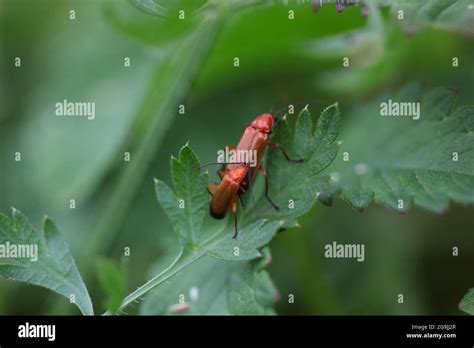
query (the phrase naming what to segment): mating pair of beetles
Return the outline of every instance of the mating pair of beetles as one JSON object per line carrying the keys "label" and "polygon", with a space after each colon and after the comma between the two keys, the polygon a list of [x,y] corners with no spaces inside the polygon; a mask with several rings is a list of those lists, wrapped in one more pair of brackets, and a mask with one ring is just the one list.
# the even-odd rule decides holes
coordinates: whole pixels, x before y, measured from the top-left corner
{"label": "mating pair of beetles", "polygon": [[[238,233],[237,220],[237,196],[240,200],[242,205],[242,197],[248,190],[258,171],[260,171],[264,177],[265,181],[265,197],[274,208],[278,210],[278,206],[270,199],[268,190],[269,188],[267,174],[262,165],[262,161],[267,147],[275,148],[279,148],[286,159],[290,162],[299,163],[304,161],[303,159],[295,160],[290,158],[285,150],[278,143],[270,143],[269,137],[277,123],[276,118],[269,113],[266,113],[259,116],[246,127],[243,135],[237,147],[229,147],[234,151],[256,151],[257,155],[256,167],[251,167],[249,163],[229,163],[224,168],[218,172],[221,182],[217,185],[209,185],[208,190],[212,197],[210,205],[210,212],[211,216],[217,219],[223,219],[226,215],[229,208],[233,209],[235,232],[232,238],[236,239]],[[210,190],[214,190],[213,194]]]}

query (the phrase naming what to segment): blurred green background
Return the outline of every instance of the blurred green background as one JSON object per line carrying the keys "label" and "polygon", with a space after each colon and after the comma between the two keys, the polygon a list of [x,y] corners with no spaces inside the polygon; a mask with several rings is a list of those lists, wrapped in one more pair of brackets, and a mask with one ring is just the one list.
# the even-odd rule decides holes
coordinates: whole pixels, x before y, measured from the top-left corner
{"label": "blurred green background", "polygon": [[[167,260],[178,248],[172,227],[156,201],[152,177],[169,181],[169,160],[188,140],[203,163],[215,161],[216,149],[237,143],[246,124],[260,113],[292,104],[309,105],[313,113],[338,100],[344,122],[350,119],[352,110],[381,92],[398,88],[408,82],[421,81],[423,85],[459,88],[459,104],[474,101],[473,36],[427,25],[415,30],[404,30],[387,8],[380,9],[382,24],[363,17],[358,5],[337,13],[332,3],[315,12],[309,2],[274,2],[257,6],[245,6],[245,1],[221,2],[204,22],[197,13],[185,27],[173,19],[147,13],[129,1],[81,0],[0,0],[1,50],[0,81],[0,211],[8,214],[12,206],[23,211],[37,228],[44,213],[53,218],[64,233],[98,312],[103,311],[103,294],[95,275],[95,263],[103,256],[120,261],[127,275],[127,293],[146,281],[150,266],[158,260]],[[281,232],[271,243],[273,261],[269,271],[282,297],[275,307],[279,314],[457,314],[459,300],[474,283],[473,207],[452,205],[448,212],[438,215],[414,208],[405,216],[373,204],[364,214],[355,211],[338,199],[332,208],[317,205],[301,220],[301,228]],[[79,313],[61,298],[40,288],[10,282],[2,278],[0,282],[0,314]],[[60,118],[54,116],[54,104],[63,100],[96,102],[96,120]],[[366,262],[323,258],[325,243],[365,243]],[[189,14],[205,2],[162,1],[170,6],[190,6]],[[342,68],[342,56],[351,56],[351,69]],[[123,152],[131,151],[132,162],[123,162]],[[452,70],[451,59],[459,56],[460,66]],[[459,257],[452,257],[452,246],[460,247]],[[288,294],[295,294],[295,304],[287,304]],[[178,114],[178,104],[185,104],[185,115]],[[131,257],[123,258],[124,247],[130,247]],[[21,57],[21,69],[13,65],[15,57]],[[14,162],[15,151],[22,154],[22,162]],[[131,67],[124,67],[124,57],[131,57]],[[69,209],[69,199],[76,199],[76,209]],[[404,294],[405,303],[396,303],[399,293]],[[288,20],[289,9],[294,9],[295,20]],[[235,56],[241,60],[239,68],[233,66]],[[70,10],[74,10],[76,19],[70,20]]]}

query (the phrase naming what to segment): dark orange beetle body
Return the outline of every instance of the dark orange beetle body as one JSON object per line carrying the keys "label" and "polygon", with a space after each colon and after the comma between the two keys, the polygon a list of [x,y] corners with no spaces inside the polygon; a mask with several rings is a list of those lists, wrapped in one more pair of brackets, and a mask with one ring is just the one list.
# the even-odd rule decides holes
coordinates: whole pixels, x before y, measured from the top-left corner
{"label": "dark orange beetle body", "polygon": [[275,125],[275,119],[270,113],[266,113],[259,116],[246,127],[244,133],[237,146],[234,150],[239,151],[243,150],[248,151],[256,151],[256,164],[253,168],[249,163],[228,163],[224,171],[218,172],[221,179],[220,185],[211,185],[207,188],[215,190],[210,205],[210,213],[214,218],[223,219],[231,206],[234,214],[235,230],[234,239],[237,235],[238,231],[237,226],[237,196],[241,199],[241,195],[245,194],[258,171],[262,173],[265,179],[265,196],[275,209],[279,209],[268,196],[268,184],[267,175],[261,163],[267,147],[279,147],[286,159],[291,162],[301,162],[304,160],[291,160],[279,144],[270,144],[269,137]]}
{"label": "dark orange beetle body", "polygon": [[[247,190],[250,181],[254,179],[259,168],[269,142],[269,135],[271,132],[275,121],[272,115],[267,113],[256,118],[250,125],[246,127],[243,135],[236,148],[237,151],[242,150],[256,150],[257,156],[256,167],[249,167],[249,177],[247,181],[243,182],[243,188]],[[231,170],[237,165],[232,163],[227,166]]]}
{"label": "dark orange beetle body", "polygon": [[225,217],[229,207],[236,208],[236,201],[242,183],[246,177],[249,169],[248,165],[240,165],[240,166],[228,171],[224,176],[218,186],[212,186],[208,187],[216,190],[211,201],[210,208],[210,212],[213,217],[217,219],[221,219]]}

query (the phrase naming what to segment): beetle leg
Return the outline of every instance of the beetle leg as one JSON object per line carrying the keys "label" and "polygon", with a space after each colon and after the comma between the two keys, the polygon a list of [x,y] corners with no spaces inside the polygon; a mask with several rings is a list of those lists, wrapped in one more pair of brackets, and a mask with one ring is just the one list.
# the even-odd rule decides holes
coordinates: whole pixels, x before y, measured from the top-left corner
{"label": "beetle leg", "polygon": [[235,239],[237,237],[238,233],[237,216],[237,204],[235,198],[232,202],[232,209],[234,217],[234,220],[235,232],[232,238]]}
{"label": "beetle leg", "polygon": [[238,194],[241,195],[245,194],[247,191],[248,190],[241,185],[239,188]]}
{"label": "beetle leg", "polygon": [[260,164],[258,168],[264,177],[265,181],[265,197],[276,210],[279,210],[279,208],[270,198],[268,194],[269,188],[267,173],[266,172],[262,165]]}
{"label": "beetle leg", "polygon": [[242,195],[239,194],[238,196],[242,207],[243,209],[245,206],[243,200]]}
{"label": "beetle leg", "polygon": [[304,159],[300,159],[296,160],[290,158],[286,151],[285,151],[281,145],[282,144],[274,143],[269,143],[268,146],[272,148],[279,148],[284,156],[288,162],[297,163],[305,162],[304,161]]}

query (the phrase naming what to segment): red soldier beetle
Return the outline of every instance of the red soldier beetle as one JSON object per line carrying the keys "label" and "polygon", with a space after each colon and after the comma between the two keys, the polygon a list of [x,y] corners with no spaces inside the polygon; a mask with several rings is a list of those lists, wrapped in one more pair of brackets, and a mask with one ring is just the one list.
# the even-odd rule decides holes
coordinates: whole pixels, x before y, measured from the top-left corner
{"label": "red soldier beetle", "polygon": [[[265,178],[265,197],[276,210],[280,208],[273,202],[269,196],[269,187],[267,174],[261,163],[267,147],[278,148],[289,162],[300,163],[304,161],[303,159],[297,160],[291,159],[285,150],[278,143],[270,143],[269,138],[277,123],[276,118],[269,113],[264,113],[251,122],[245,129],[244,133],[236,147],[229,147],[235,151],[256,151],[257,156],[256,167],[251,167],[249,163],[244,162],[234,163],[228,163],[223,171],[218,171],[221,181],[219,185],[212,185],[208,186],[208,190],[212,196],[210,207],[210,215],[217,219],[223,219],[226,215],[227,211],[231,206],[234,216],[234,220],[235,232],[233,238],[236,238],[238,233],[237,220],[237,198],[238,196],[243,207],[242,197],[247,191],[259,170]],[[215,190],[214,195],[209,189]]]}

